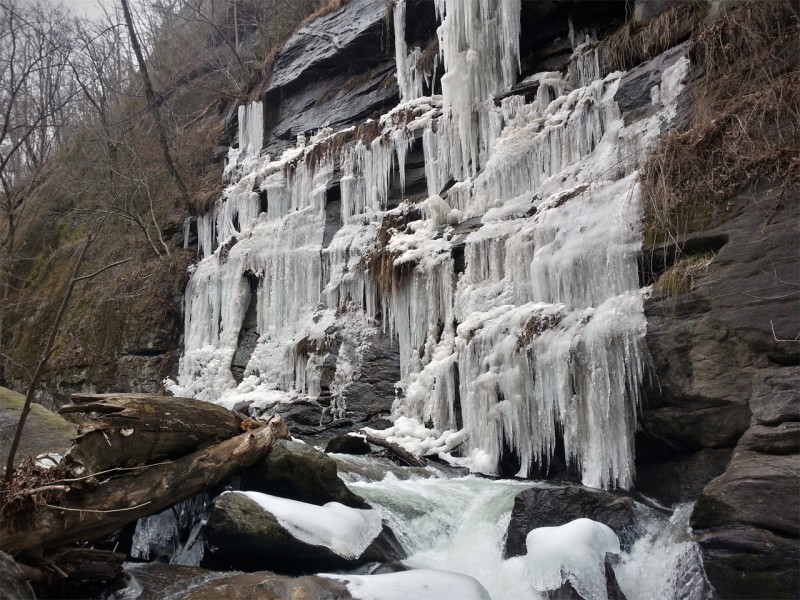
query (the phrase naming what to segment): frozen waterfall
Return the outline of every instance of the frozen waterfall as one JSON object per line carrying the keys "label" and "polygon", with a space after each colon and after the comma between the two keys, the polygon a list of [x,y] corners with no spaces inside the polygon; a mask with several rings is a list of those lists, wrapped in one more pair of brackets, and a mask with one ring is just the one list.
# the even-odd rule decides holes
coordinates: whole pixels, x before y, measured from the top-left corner
{"label": "frozen waterfall", "polygon": [[[476,471],[495,474],[505,453],[515,456],[525,477],[537,463],[548,462],[562,440],[566,458],[590,487],[631,487],[633,480],[633,447],[646,325],[636,263],[642,240],[637,170],[646,149],[673,117],[687,61],[684,57],[663,73],[650,116],[627,124],[613,99],[624,73],[601,74],[594,44],[577,46],[569,73],[543,72],[526,79],[539,87],[532,102],[517,95],[494,101],[517,81],[520,0],[502,0],[494,3],[436,0],[443,74],[441,95],[423,96],[425,74],[418,70],[419,48],[409,51],[404,41],[405,1],[394,4],[398,85],[403,103],[367,127],[373,134],[322,128],[277,158],[259,154],[263,140],[263,107],[255,102],[239,109],[239,147],[229,153],[224,196],[197,222],[201,261],[194,267],[186,294],[186,345],[177,380],[168,382],[170,391],[232,406],[246,398],[262,406],[320,394],[320,374],[332,329],[346,342],[331,390],[337,410],[347,411],[336,399],[358,373],[365,340],[382,327],[394,335],[402,358],[394,428],[370,432],[415,452],[434,453]],[[403,186],[407,152],[418,141],[424,153],[428,199],[411,204],[391,186],[395,176]],[[248,313],[254,309],[256,340],[240,382],[230,371]],[[329,214],[329,195],[335,185],[339,189],[340,215]],[[381,279],[369,265],[378,255],[385,262]],[[463,251],[463,270],[453,257]]]}

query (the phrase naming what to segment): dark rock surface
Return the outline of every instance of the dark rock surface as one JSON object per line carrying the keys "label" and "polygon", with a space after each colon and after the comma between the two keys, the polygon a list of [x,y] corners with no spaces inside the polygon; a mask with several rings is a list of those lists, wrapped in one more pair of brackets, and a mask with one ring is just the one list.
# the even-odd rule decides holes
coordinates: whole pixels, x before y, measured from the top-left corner
{"label": "dark rock surface", "polygon": [[242,473],[242,489],[262,492],[316,505],[323,505],[329,502],[336,502],[356,508],[368,508],[368,503],[349,490],[337,474],[336,462],[325,454],[304,443],[287,440],[279,440],[274,445],[265,459]]}
{"label": "dark rock surface", "polygon": [[[715,225],[687,239],[681,250],[688,255],[717,250],[705,273],[699,276],[690,292],[674,297],[656,293],[644,304],[648,319],[647,340],[658,380],[646,393],[641,433],[637,438],[637,459],[642,491],[670,503],[692,498],[704,477],[709,477],[694,508],[691,524],[699,540],[708,577],[720,598],[799,598],[798,575],[800,547],[800,408],[800,347],[795,340],[800,303],[797,293],[800,271],[795,228],[800,212],[796,189],[781,196],[774,189],[764,185],[735,195]],[[730,463],[718,474],[726,452],[732,452]],[[688,465],[688,473],[675,468],[680,463]]]}
{"label": "dark rock surface", "polygon": [[370,338],[362,356],[361,373],[344,391],[343,400],[348,415],[364,419],[364,426],[371,426],[369,420],[388,416],[395,397],[395,384],[400,378],[399,344],[393,343],[387,333],[378,333]]}
{"label": "dark rock surface", "polygon": [[[291,598],[314,600],[343,600],[351,598],[344,583],[331,579],[317,576],[289,577],[266,571],[252,573],[218,572],[196,567],[152,563],[148,564],[128,564],[126,570],[141,588],[138,600],[161,600],[166,597],[179,597],[194,600],[249,600],[255,598],[262,600],[281,600]],[[129,589],[135,589],[132,584]]]}
{"label": "dark rock surface", "polygon": [[[755,190],[732,198],[723,222],[702,234],[707,240],[720,234],[728,240],[714,257],[705,274],[698,277],[692,291],[675,297],[656,293],[644,304],[648,320],[647,341],[654,367],[655,379],[645,395],[641,424],[644,437],[660,443],[659,458],[654,451],[651,458],[662,460],[709,448],[733,448],[750,424],[750,397],[758,398],[752,404],[772,423],[791,411],[793,389],[782,368],[798,362],[798,343],[783,341],[794,338],[798,308],[796,235],[787,224],[797,221],[800,203],[793,199],[778,200],[771,190]],[[775,393],[782,399],[773,408],[766,408],[766,402]]]}
{"label": "dark rock surface", "polygon": [[635,504],[632,498],[610,492],[575,485],[555,488],[531,488],[520,493],[516,496],[509,524],[505,550],[505,558],[527,554],[526,541],[527,534],[534,529],[541,527],[560,526],[579,518],[588,518],[609,526],[618,535],[622,549],[629,549],[633,541],[639,534]]}
{"label": "dark rock surface", "polygon": [[671,505],[697,500],[702,490],[709,481],[723,473],[730,461],[733,450],[708,448],[695,453],[680,456],[656,463],[643,465],[637,469],[635,486],[637,491]]}
{"label": "dark rock surface", "polygon": [[219,569],[238,569],[248,571],[267,569],[294,574],[305,574],[338,569],[351,569],[368,562],[386,562],[403,558],[405,555],[394,535],[387,527],[373,540],[359,558],[345,558],[327,547],[309,544],[299,540],[282,527],[276,519],[253,501],[242,494],[229,493],[216,497],[212,511],[204,530],[208,550],[203,560],[203,566]]}
{"label": "dark rock surface", "polygon": [[325,448],[325,453],[338,453],[358,455],[368,454],[371,450],[368,442],[363,437],[351,435],[345,435],[334,438],[328,442]]}

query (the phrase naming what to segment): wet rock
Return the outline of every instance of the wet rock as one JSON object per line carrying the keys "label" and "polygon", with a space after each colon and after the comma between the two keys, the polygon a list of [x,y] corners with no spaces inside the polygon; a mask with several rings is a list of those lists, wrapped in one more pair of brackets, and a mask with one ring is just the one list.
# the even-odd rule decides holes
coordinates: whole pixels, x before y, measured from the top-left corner
{"label": "wet rock", "polygon": [[359,455],[369,454],[370,450],[370,446],[363,437],[348,435],[339,436],[329,441],[325,448],[325,453],[337,453]]}
{"label": "wet rock", "polygon": [[[35,600],[35,596],[31,587],[19,566],[10,555],[0,551],[0,597],[4,600]],[[5,388],[0,388],[0,391],[5,390]]]}
{"label": "wet rock", "polygon": [[[33,457],[46,452],[56,452],[63,456],[72,444],[72,440],[77,434],[77,426],[38,404],[33,403],[25,425],[15,459],[17,463],[28,457]],[[25,396],[0,386],[0,461],[5,465],[25,400]]]}
{"label": "wet rock", "polygon": [[349,490],[342,480],[338,477],[336,462],[325,454],[304,443],[287,440],[280,440],[274,444],[267,457],[242,473],[242,489],[262,492],[316,505],[323,505],[329,502],[337,502],[355,508],[365,508],[369,505],[361,498]]}
{"label": "wet rock", "polygon": [[394,384],[400,379],[399,345],[393,342],[388,334],[380,332],[370,337],[362,356],[361,373],[344,391],[343,398],[348,414],[360,421],[360,427],[371,426],[374,419],[389,416],[395,396]]}
{"label": "wet rock", "polygon": [[351,598],[344,582],[318,576],[289,577],[266,571],[250,573],[233,573],[212,571],[196,567],[151,563],[147,564],[129,564],[126,569],[142,590],[136,600],[162,600],[172,598],[195,600],[217,600],[221,598],[232,600],[248,600],[255,598],[266,600],[281,600],[287,598],[326,600],[343,600]]}
{"label": "wet rock", "polygon": [[384,526],[383,530],[370,544],[358,558],[347,558],[338,554],[326,546],[309,544],[294,537],[274,517],[255,502],[242,494],[226,493],[216,499],[204,531],[208,550],[203,560],[203,566],[221,569],[238,569],[249,571],[268,569],[294,574],[304,574],[330,570],[351,569],[369,562],[387,562],[403,558],[405,554],[391,530]]}
{"label": "wet rock", "polygon": [[529,532],[536,528],[560,526],[579,518],[588,518],[609,526],[618,536],[623,550],[629,549],[633,541],[639,534],[635,504],[632,498],[613,493],[580,486],[570,486],[555,488],[531,488],[520,493],[516,496],[509,524],[504,557],[508,558],[526,554],[526,538]]}

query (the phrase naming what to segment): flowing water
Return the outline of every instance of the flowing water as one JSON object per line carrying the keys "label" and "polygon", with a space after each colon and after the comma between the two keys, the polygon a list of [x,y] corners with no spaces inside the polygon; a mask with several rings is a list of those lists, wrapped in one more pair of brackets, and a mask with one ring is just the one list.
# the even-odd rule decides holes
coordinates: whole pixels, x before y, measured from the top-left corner
{"label": "flowing water", "polygon": [[[455,476],[440,470],[417,470],[408,474],[386,462],[369,458],[334,455],[339,463],[340,475],[352,490],[379,508],[409,555],[403,562],[413,568],[433,568],[465,574],[475,578],[486,588],[493,600],[516,600],[541,597],[532,584],[536,566],[528,563],[524,557],[503,559],[506,534],[515,497],[519,492],[532,487],[556,487],[552,483],[517,480],[494,480],[473,475]],[[620,587],[629,600],[700,600],[708,597],[710,588],[703,571],[698,546],[690,540],[688,525],[691,505],[680,506],[671,516],[637,502],[636,511],[641,524],[642,534],[627,552],[623,552],[614,568]]]}

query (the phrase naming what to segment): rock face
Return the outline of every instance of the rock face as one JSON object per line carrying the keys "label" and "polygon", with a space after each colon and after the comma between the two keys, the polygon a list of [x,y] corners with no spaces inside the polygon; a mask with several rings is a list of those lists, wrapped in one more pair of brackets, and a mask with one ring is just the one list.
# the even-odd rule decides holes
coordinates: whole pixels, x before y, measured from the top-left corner
{"label": "rock face", "polygon": [[274,445],[266,458],[242,474],[242,489],[258,491],[316,505],[322,505],[332,501],[356,508],[368,508],[367,503],[348,489],[344,483],[337,475],[337,467],[335,461],[323,453],[304,443],[286,440],[281,440]]}
{"label": "rock face", "polygon": [[270,569],[290,574],[313,573],[329,570],[350,569],[371,561],[386,562],[403,558],[405,554],[391,531],[386,526],[359,557],[347,558],[338,554],[326,546],[315,545],[304,542],[291,535],[272,515],[246,496],[229,492],[217,498],[205,528],[205,537],[208,548],[203,564],[212,568],[249,570]]}
{"label": "rock face", "polygon": [[629,549],[633,541],[638,534],[635,504],[632,498],[612,493],[579,486],[571,486],[556,488],[532,488],[524,491],[516,496],[508,529],[505,551],[505,558],[523,555],[527,552],[526,545],[526,535],[535,528],[559,526],[579,518],[587,518],[604,524],[611,528],[618,536],[623,550]]}
{"label": "rock face", "polygon": [[[721,598],[797,597],[800,507],[798,503],[800,391],[799,349],[795,337],[798,311],[796,234],[789,225],[800,217],[797,191],[782,197],[767,185],[733,197],[720,224],[686,240],[683,253],[713,256],[705,272],[698,276],[690,292],[673,297],[656,294],[645,304],[648,317],[648,342],[657,378],[648,392],[642,418],[642,434],[637,440],[639,471],[638,489],[671,503],[699,497],[691,521],[702,547],[705,570]],[[672,486],[663,486],[663,481],[678,474]]]}
{"label": "rock face", "polygon": [[[28,457],[33,457],[46,452],[55,452],[63,455],[72,444],[72,440],[77,434],[77,426],[38,404],[33,403],[25,425],[15,461],[19,462]],[[24,396],[6,388],[0,387],[0,461],[5,465],[25,400]]]}

